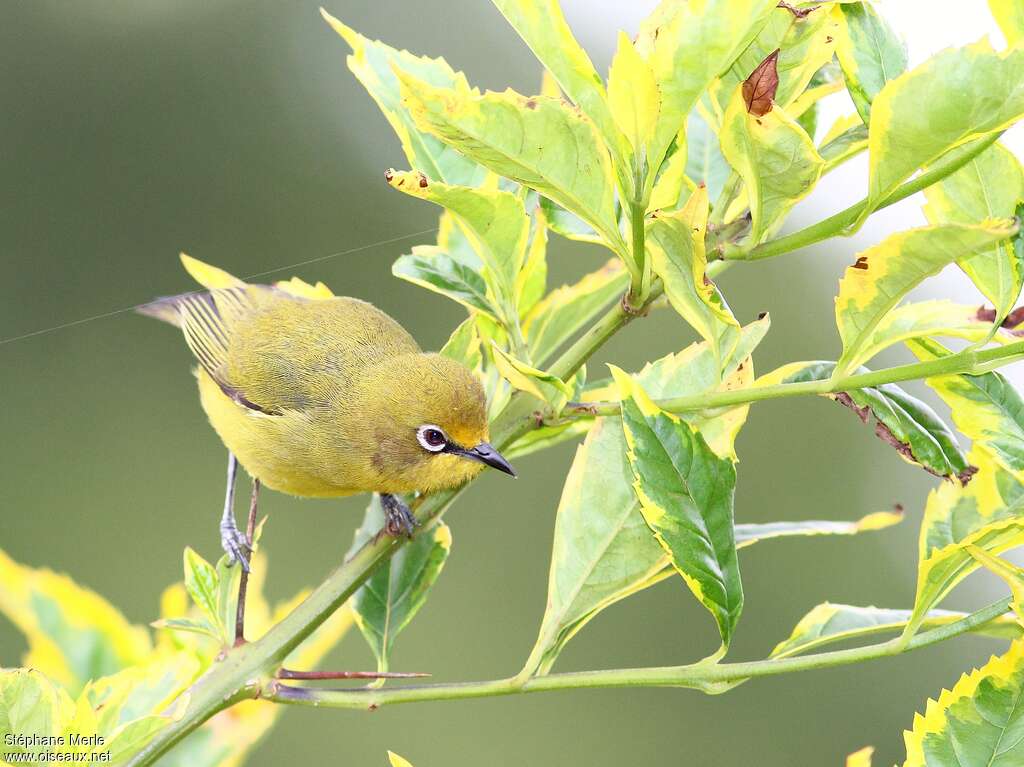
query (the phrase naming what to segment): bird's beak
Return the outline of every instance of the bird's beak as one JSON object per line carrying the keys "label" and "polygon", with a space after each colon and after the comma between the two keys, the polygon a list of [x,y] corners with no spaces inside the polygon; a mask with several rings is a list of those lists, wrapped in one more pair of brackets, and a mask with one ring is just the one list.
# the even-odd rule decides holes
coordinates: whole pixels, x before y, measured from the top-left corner
{"label": "bird's beak", "polygon": [[467,458],[478,461],[486,465],[508,474],[513,477],[517,476],[516,472],[507,460],[494,448],[486,442],[482,442],[474,447],[461,451],[461,455]]}

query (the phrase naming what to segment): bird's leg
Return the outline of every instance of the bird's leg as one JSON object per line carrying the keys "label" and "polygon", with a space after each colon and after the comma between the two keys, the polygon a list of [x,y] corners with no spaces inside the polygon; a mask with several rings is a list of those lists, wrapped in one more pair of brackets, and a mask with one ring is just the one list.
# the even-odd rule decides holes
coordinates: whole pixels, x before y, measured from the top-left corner
{"label": "bird's leg", "polygon": [[387,535],[394,537],[404,534],[411,538],[418,523],[408,506],[397,496],[389,493],[381,493],[380,498],[385,514],[385,524],[383,530]]}
{"label": "bird's leg", "polygon": [[246,540],[237,527],[233,511],[234,489],[238,463],[234,454],[229,452],[229,458],[227,474],[227,486],[224,511],[220,523],[221,544],[223,549],[229,558],[229,565],[233,565],[236,561],[241,563],[243,571],[249,572],[249,564],[243,552],[247,547]]}
{"label": "bird's leg", "polygon": [[[236,613],[235,640],[235,647],[244,643],[244,622],[248,577],[249,573],[248,569],[243,569],[240,577]],[[246,531],[246,546],[249,551],[253,552],[255,527],[260,486],[260,479],[253,477],[252,482],[252,491]]]}

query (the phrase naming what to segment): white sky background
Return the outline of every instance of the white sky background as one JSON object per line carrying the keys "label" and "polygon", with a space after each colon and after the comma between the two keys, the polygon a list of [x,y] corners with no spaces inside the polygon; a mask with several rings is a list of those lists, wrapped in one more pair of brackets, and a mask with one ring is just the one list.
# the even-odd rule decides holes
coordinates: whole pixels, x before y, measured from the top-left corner
{"label": "white sky background", "polygon": [[[944,48],[969,44],[987,36],[995,49],[1003,49],[1005,41],[989,10],[986,0],[876,0],[875,5],[907,43],[910,67],[914,67]],[[654,0],[561,0],[569,22],[577,36],[590,53],[598,69],[605,74],[614,50],[616,30],[623,29],[632,36],[636,33],[640,22],[658,3]],[[865,152],[822,179],[812,195],[794,210],[787,229],[799,228],[829,215],[863,198],[867,192],[868,156]],[[921,208],[925,197],[917,194],[872,216],[861,230],[842,249],[853,253],[878,243],[890,233],[926,224]],[[969,304],[982,304],[983,298],[956,267],[951,267],[910,294],[912,299],[945,298]],[[818,124],[819,138],[837,117],[855,112],[846,93],[840,93],[821,102]],[[1024,159],[1024,125],[1017,125],[1000,140]],[[1004,371],[1020,387],[1024,386],[1024,371],[1016,366]],[[822,279],[831,280],[835,268],[830,268]]]}

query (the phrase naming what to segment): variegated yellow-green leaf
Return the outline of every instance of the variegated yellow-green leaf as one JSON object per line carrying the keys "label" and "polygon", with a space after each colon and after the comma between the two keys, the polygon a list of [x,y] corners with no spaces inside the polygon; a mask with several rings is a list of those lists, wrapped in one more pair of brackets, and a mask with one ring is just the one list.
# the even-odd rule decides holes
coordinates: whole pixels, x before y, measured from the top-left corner
{"label": "variegated yellow-green leaf", "polygon": [[[1019,201],[1024,200],[1024,170],[1014,154],[996,142],[961,169],[924,190],[927,202],[923,210],[932,224],[948,223],[974,224],[990,218],[1008,218],[1014,215]],[[1007,239],[986,251],[959,260],[958,264],[996,308],[994,324],[998,325],[1013,308],[1024,284],[1024,265],[1021,254],[1016,252],[1012,242]]]}
{"label": "variegated yellow-green leaf", "polygon": [[866,149],[868,145],[868,129],[861,121],[859,116],[855,114],[837,120],[822,139],[818,150],[820,155],[825,162],[823,173],[827,173],[839,165]]}
{"label": "variegated yellow-green leaf", "polygon": [[1006,39],[1010,46],[1014,46],[1024,39],[1024,4],[1019,0],[989,0],[990,9]]}
{"label": "variegated yellow-green leaf", "polygon": [[542,364],[567,341],[593,320],[596,315],[622,294],[629,284],[629,277],[618,260],[611,260],[598,270],[587,275],[572,285],[564,285],[553,290],[536,304],[524,321],[523,326],[532,358],[538,364]]}
{"label": "variegated yellow-green leaf", "polygon": [[520,318],[525,318],[530,311],[545,294],[547,286],[547,230],[546,222],[543,211],[538,207],[531,219],[531,229],[525,262],[516,280],[516,305]]}
{"label": "variegated yellow-green leaf", "polygon": [[670,144],[684,124],[687,116],[701,95],[717,76],[728,69],[767,21],[776,3],[771,0],[699,0],[695,2],[681,3],[665,0],[641,25],[636,44],[638,51],[651,67],[661,95],[660,117],[648,155],[650,164],[658,167]]}
{"label": "variegated yellow-green leaf", "polygon": [[[949,337],[960,338],[976,342],[983,341],[991,334],[991,322],[979,317],[978,307],[961,304],[946,300],[930,300],[902,305],[888,312],[876,326],[869,340],[865,342],[858,357],[864,360],[869,360],[888,347],[912,339],[923,337]],[[1012,336],[996,335],[994,341],[1008,340]]]}
{"label": "variegated yellow-green leaf", "polygon": [[548,227],[553,231],[561,236],[574,241],[596,244],[604,244],[601,235],[591,226],[582,219],[554,202],[542,196],[539,206],[545,217]]}
{"label": "variegated yellow-green leaf", "polygon": [[[779,82],[774,100],[788,112],[790,106],[806,89],[817,72],[834,57],[838,25],[828,5],[803,9],[810,12],[800,18],[781,6],[772,10],[766,23],[721,79],[721,92],[727,97],[769,54],[778,49],[779,55],[776,64]],[[790,112],[795,117],[801,113],[801,109]]]}
{"label": "variegated yellow-green leaf", "polygon": [[497,320],[501,312],[493,307],[487,293],[487,285],[479,270],[454,258],[436,246],[421,245],[413,247],[411,255],[402,256],[392,265],[392,275],[450,298],[469,308],[489,314]]}
{"label": "variegated yellow-green leaf", "polygon": [[640,156],[653,135],[660,109],[660,97],[653,73],[647,63],[639,55],[627,35],[620,31],[618,38],[618,46],[609,70],[608,83],[608,97],[613,119],[623,135],[627,137],[635,155]]}
{"label": "variegated yellow-green leaf", "polygon": [[901,75],[907,69],[907,55],[906,46],[884,18],[874,8],[868,1],[836,5],[832,13],[839,23],[836,33],[836,55],[842,68],[847,88],[857,110],[865,125],[870,124],[871,103],[887,82]]}
{"label": "variegated yellow-green leaf", "polygon": [[37,669],[75,695],[88,681],[141,662],[153,650],[146,628],[129,623],[121,612],[96,593],[75,583],[68,576],[19,564],[0,551],[0,610],[27,639],[28,650],[23,659],[23,664]]}
{"label": "variegated yellow-green leaf", "polygon": [[[632,487],[633,475],[627,460],[623,428],[616,418],[600,418],[591,426],[583,445],[579,447],[564,486],[556,517],[546,610],[539,636],[523,672],[547,673],[565,644],[600,610],[660,580],[669,564],[668,554],[657,544],[639,511],[639,501]],[[667,397],[710,391],[727,385],[738,376],[745,384],[753,376],[749,356],[767,331],[769,322],[762,320],[745,327],[735,353],[726,366],[727,383],[721,383],[718,362],[705,342],[646,365],[635,377],[652,396]],[[735,437],[747,413],[746,406],[708,417],[691,414],[718,453],[732,456]],[[610,396],[610,392],[600,391],[596,397]],[[744,363],[744,371],[735,372]]]}
{"label": "variegated yellow-green leaf", "polygon": [[689,158],[685,132],[681,130],[676,139],[674,149],[665,159],[655,181],[648,204],[647,213],[661,210],[673,210],[679,207],[695,189],[697,185],[686,174]]}
{"label": "variegated yellow-green leaf", "polygon": [[[994,52],[985,40],[963,48],[947,49],[886,84],[873,103],[870,131],[870,175],[868,205],[864,212],[864,218],[918,168],[929,165],[946,152],[985,135],[1005,129],[1024,114],[1024,48],[1010,49],[1001,53]],[[957,93],[956,99],[947,98],[949,93]]]}
{"label": "variegated yellow-green leaf", "polygon": [[880,244],[861,252],[840,281],[836,305],[836,319],[843,345],[843,354],[836,369],[836,375],[845,374],[865,360],[863,350],[873,337],[876,327],[910,290],[954,261],[989,249],[1016,232],[1016,226],[1012,221],[994,220],[975,225],[951,224],[919,228],[893,234]]}
{"label": "variegated yellow-green leaf", "polygon": [[[1011,383],[1001,374],[993,371],[979,375],[950,375],[931,377],[926,382],[951,408],[953,419],[960,431],[972,440],[975,445],[988,451],[999,465],[1007,471],[1024,478],[1024,399]],[[926,339],[918,339],[908,342],[909,348],[922,360],[936,359],[948,355],[949,351],[936,342]]]}
{"label": "variegated yellow-green leaf", "polygon": [[626,439],[627,453],[643,518],[694,595],[712,614],[719,628],[724,652],[728,647],[744,604],[733,527],[733,496],[735,491],[736,473],[732,461],[718,456],[709,446],[701,434],[680,418],[660,410],[634,380],[624,372],[612,365],[612,372],[622,397],[622,427]]}
{"label": "variegated yellow-green leaf", "polygon": [[971,545],[966,547],[971,555],[981,564],[1004,580],[1010,588],[1012,596],[1011,606],[1020,622],[1024,623],[1024,569],[1016,566],[999,557],[993,556],[987,552],[975,546]]}
{"label": "variegated yellow-green leaf", "polygon": [[[876,436],[895,449],[903,459],[935,475],[968,483],[976,470],[967,461],[960,448],[955,435],[929,406],[908,394],[894,383],[824,395],[851,409],[865,424],[874,416]],[[821,361],[815,362],[790,363],[762,377],[758,383],[764,385],[775,383],[794,383],[828,379],[834,371],[836,363]],[[858,372],[867,372],[863,367]]]}
{"label": "variegated yellow-green leaf", "polygon": [[481,343],[475,318],[471,316],[465,320],[454,330],[446,343],[441,349],[439,353],[464,365],[471,370],[476,370],[482,363]]}
{"label": "variegated yellow-green leaf", "polygon": [[609,156],[592,123],[561,100],[542,96],[524,97],[510,90],[500,93],[481,93],[468,85],[464,77],[458,77],[451,88],[439,88],[403,72],[399,74],[403,101],[413,115],[418,126],[494,172],[517,181],[549,198],[586,221],[618,252],[625,252],[615,213],[614,202],[615,187]]}
{"label": "variegated yellow-green leaf", "polygon": [[[912,610],[864,607],[826,602],[816,606],[799,621],[788,638],[776,645],[771,654],[772,658],[784,658],[818,650],[830,644],[866,638],[878,634],[900,632],[912,617]],[[1014,639],[1022,635],[1021,626],[1009,615],[1004,615],[991,622],[975,627],[974,632],[985,636]],[[926,616],[922,624],[922,628],[932,628],[953,623],[966,617],[967,613],[942,610],[932,610]]]}
{"label": "variegated yellow-green leaf", "polygon": [[218,580],[216,569],[200,555],[190,547],[186,547],[184,551],[184,580],[185,586],[193,601],[208,620],[219,630],[223,630],[224,626],[219,615],[217,598],[218,594]]}
{"label": "variegated yellow-green leaf", "polygon": [[430,178],[455,185],[476,186],[483,180],[485,169],[434,137],[419,131],[408,111],[401,103],[399,85],[394,68],[408,72],[436,86],[451,86],[457,75],[444,60],[416,56],[404,50],[399,51],[381,42],[367,39],[321,9],[322,16],[353,50],[347,61],[349,68],[374,100],[397,134],[410,165]]}
{"label": "variegated yellow-green leaf", "polygon": [[506,321],[515,321],[513,312],[516,279],[525,260],[530,223],[521,200],[514,194],[495,189],[480,189],[456,186],[428,180],[421,173],[388,171],[386,178],[391,186],[412,196],[431,201],[445,208],[451,212],[485,266],[484,278],[502,310]]}
{"label": "variegated yellow-green leaf", "polygon": [[928,700],[924,714],[915,715],[912,730],[903,733],[908,755],[902,767],[961,767],[965,765],[983,765],[987,767],[1012,767],[1024,763],[1024,738],[1019,737],[1024,724],[1024,640],[1018,639],[1012,643],[1004,655],[992,658],[982,667],[962,676],[951,690],[943,690],[937,700]]}
{"label": "variegated yellow-green leaf", "polygon": [[500,373],[515,389],[529,393],[544,403],[554,412],[560,411],[573,394],[572,388],[558,377],[533,367],[519,360],[492,343],[491,349],[496,367]]}
{"label": "variegated yellow-green leaf", "polygon": [[538,59],[552,75],[565,93],[594,123],[611,144],[616,140],[616,129],[603,84],[588,55],[576,40],[563,15],[558,0],[493,0],[495,5],[531,49]]}
{"label": "variegated yellow-green leaf", "polygon": [[651,254],[653,271],[662,279],[669,300],[675,310],[710,344],[715,355],[722,361],[726,358],[739,337],[739,324],[726,305],[716,287],[706,276],[705,232],[707,227],[708,201],[706,189],[700,187],[694,191],[682,209],[676,213],[660,214],[648,225],[648,248]]}
{"label": "variegated yellow-green leaf", "polygon": [[[374,570],[353,597],[353,608],[356,623],[377,659],[379,670],[386,671],[396,637],[410,622],[426,601],[430,589],[440,574],[448,555],[451,545],[451,529],[439,522],[434,528],[419,533],[384,564]],[[379,497],[376,493],[372,498],[362,525],[356,532],[351,551],[355,551],[381,530],[385,520]]]}
{"label": "variegated yellow-green leaf", "polygon": [[5,754],[11,754],[10,762],[20,754],[39,754],[54,750],[43,745],[19,745],[19,736],[32,743],[32,736],[47,737],[57,737],[63,733],[66,722],[72,718],[76,706],[65,691],[37,669],[0,669],[0,740],[9,735],[14,739],[10,742],[3,741]]}
{"label": "variegated yellow-green leaf", "polygon": [[969,546],[975,546],[995,555],[1024,543],[1024,497],[1018,484],[1011,490],[1017,497],[1009,502],[1003,498],[1007,476],[1002,470],[979,459],[976,450],[971,453],[972,462],[980,465],[980,471],[966,487],[945,483],[930,493],[922,524],[920,546],[921,553],[914,613],[904,632],[907,637],[917,630],[925,614],[943,599],[955,585],[978,567],[978,562],[970,553]]}
{"label": "variegated yellow-green leaf", "polygon": [[761,117],[748,113],[741,91],[737,88],[733,93],[723,119],[720,137],[722,153],[744,183],[752,218],[750,243],[757,244],[777,228],[793,205],[808,194],[820,178],[824,163],[807,133],[777,105]]}

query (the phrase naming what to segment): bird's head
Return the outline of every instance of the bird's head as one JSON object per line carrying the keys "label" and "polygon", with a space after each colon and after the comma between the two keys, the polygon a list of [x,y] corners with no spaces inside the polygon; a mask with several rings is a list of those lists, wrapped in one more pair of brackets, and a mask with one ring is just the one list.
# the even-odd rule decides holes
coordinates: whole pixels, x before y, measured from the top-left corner
{"label": "bird's head", "polygon": [[396,357],[375,367],[368,376],[363,401],[373,432],[370,439],[376,448],[370,462],[396,492],[427,491],[459,485],[478,474],[486,465],[516,477],[514,469],[489,442],[485,392],[477,379],[464,365],[437,354],[410,354]]}

